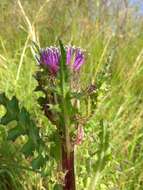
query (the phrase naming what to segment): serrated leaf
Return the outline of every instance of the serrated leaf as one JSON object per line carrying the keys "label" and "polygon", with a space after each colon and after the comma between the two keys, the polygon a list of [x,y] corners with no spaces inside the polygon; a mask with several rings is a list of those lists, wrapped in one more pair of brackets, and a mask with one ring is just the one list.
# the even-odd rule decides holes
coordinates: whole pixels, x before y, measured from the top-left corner
{"label": "serrated leaf", "polygon": [[1,99],[1,101],[4,101],[0,104],[2,104],[6,107],[6,111],[7,110],[5,115],[1,118],[1,124],[6,125],[10,122],[14,120],[17,120],[18,115],[19,111],[18,100],[17,101],[16,97],[14,97],[10,100],[7,99],[4,94],[2,94]]}
{"label": "serrated leaf", "polygon": [[[16,120],[17,122],[17,126],[9,130],[8,131],[8,135],[7,139],[10,140],[14,141],[17,138],[22,135],[26,135],[28,138],[28,140],[21,150],[25,157],[32,156],[35,150],[35,152],[39,153],[44,146],[44,143],[40,137],[39,130],[35,123],[31,118],[30,115],[27,110],[23,107],[20,110],[18,101],[15,96],[10,100],[6,97],[4,93],[1,94],[0,95],[0,104],[4,105],[5,109],[6,107],[6,112],[5,116],[1,118],[0,123],[1,124],[6,125],[11,121]],[[40,161],[41,163],[41,160]]]}

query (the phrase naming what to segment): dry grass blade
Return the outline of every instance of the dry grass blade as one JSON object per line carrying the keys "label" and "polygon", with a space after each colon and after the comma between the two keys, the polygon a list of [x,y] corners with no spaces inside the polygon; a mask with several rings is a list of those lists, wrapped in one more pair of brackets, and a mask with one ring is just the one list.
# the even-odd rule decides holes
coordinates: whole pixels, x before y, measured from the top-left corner
{"label": "dry grass blade", "polygon": [[22,14],[28,27],[28,35],[23,48],[20,59],[18,68],[16,78],[16,82],[15,87],[17,84],[17,82],[19,79],[21,69],[24,58],[25,53],[28,46],[29,40],[31,40],[35,42],[39,41],[37,39],[39,38],[36,36],[35,27],[36,26],[34,26],[37,20],[45,6],[49,1],[50,0],[46,0],[44,4],[40,6],[42,7],[39,8],[39,10],[36,15],[34,20],[33,23],[31,23],[27,15],[26,14],[24,9],[22,5],[20,0],[17,1]]}

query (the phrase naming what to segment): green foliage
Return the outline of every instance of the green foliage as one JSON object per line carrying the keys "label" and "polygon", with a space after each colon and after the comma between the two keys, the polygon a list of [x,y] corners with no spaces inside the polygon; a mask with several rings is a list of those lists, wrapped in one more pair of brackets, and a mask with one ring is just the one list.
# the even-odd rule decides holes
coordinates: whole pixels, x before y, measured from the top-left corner
{"label": "green foliage", "polygon": [[99,136],[99,140],[97,152],[96,152],[98,159],[97,157],[97,162],[96,162],[94,170],[98,173],[98,172],[102,172],[102,171],[105,167],[106,166],[106,162],[108,161],[110,156],[109,143],[110,142],[109,135],[109,127],[107,123],[107,122],[101,120],[100,123],[99,135],[97,136]]}
{"label": "green foliage", "polygon": [[52,144],[50,148],[50,155],[58,162],[61,158],[61,140],[60,139],[59,130],[55,131],[51,136],[51,139],[50,139],[52,142]]}
{"label": "green foliage", "polygon": [[17,120],[18,119],[18,115],[19,111],[18,102],[16,98],[15,97],[11,98],[13,99],[9,101],[5,95],[6,94],[1,94],[0,97],[0,104],[3,104],[7,109],[7,111],[4,117],[2,117],[1,122],[1,124],[6,125],[13,120]]}
{"label": "green foliage", "polygon": [[57,183],[54,187],[54,190],[62,190],[62,186],[58,184]]}
{"label": "green foliage", "polygon": [[27,142],[23,146],[21,150],[25,157],[33,156],[33,154],[37,152],[38,153],[38,157],[32,161],[32,165],[33,169],[38,169],[44,165],[45,163],[45,156],[44,158],[41,154],[42,152],[43,143],[42,139],[40,137],[39,130],[35,123],[34,122],[30,117],[30,115],[24,107],[20,108],[18,100],[14,97],[10,100],[6,97],[4,93],[2,94],[0,94],[0,105],[1,103],[4,107],[5,105],[6,113],[2,118],[1,117],[0,124],[4,125],[8,125],[8,123],[12,121],[16,121],[17,123],[17,125],[11,129],[8,130],[8,135],[7,139],[10,140],[15,141],[18,137],[22,135],[26,135],[28,138]]}
{"label": "green foliage", "polygon": [[59,77],[61,92],[64,97],[66,94],[65,90],[67,89],[66,82],[67,84],[68,78],[69,73],[67,68],[68,68],[66,64],[66,52],[61,40],[59,40],[60,47],[61,53],[60,67],[59,72]]}
{"label": "green foliage", "polygon": [[[129,1],[115,1],[111,0],[111,4],[106,7],[106,4],[102,5],[103,1],[90,1],[86,0],[72,1],[61,0],[59,1],[48,1],[44,4],[45,0],[33,0],[21,1],[25,14],[25,16],[16,1],[2,0],[0,4],[1,17],[0,18],[1,27],[0,32],[0,92],[5,91],[8,96],[16,96],[35,117],[41,131],[44,135],[45,140],[49,146],[49,137],[55,130],[43,115],[36,102],[37,98],[41,95],[41,92],[33,93],[33,90],[37,85],[32,76],[37,69],[29,48],[35,35],[42,47],[57,43],[57,39],[62,37],[65,44],[70,43],[80,46],[87,50],[87,59],[81,74],[81,83],[83,90],[87,87],[89,83],[97,85],[97,91],[91,95],[89,99],[86,98],[86,107],[80,106],[80,112],[87,116],[89,116],[93,109],[94,114],[89,123],[84,127],[85,135],[83,144],[76,148],[76,153],[77,161],[76,165],[77,185],[78,190],[89,189],[87,188],[96,172],[94,169],[97,158],[96,150],[101,147],[98,135],[102,125],[96,124],[101,120],[97,118],[99,114],[105,120],[109,121],[110,141],[110,145],[112,153],[110,160],[102,172],[102,176],[97,186],[92,186],[98,190],[105,190],[114,189],[129,190],[133,189],[138,190],[142,190],[143,174],[142,170],[143,166],[142,151],[143,147],[142,140],[142,125],[143,121],[142,112],[143,103],[142,99],[143,93],[142,56],[143,32],[142,16],[138,14],[134,7],[124,7],[124,3]],[[0,189],[5,190],[13,189],[16,190],[29,190],[33,189],[38,190],[53,190],[53,183],[55,185],[56,167],[51,155],[47,167],[52,179],[44,178],[30,171],[19,170],[16,165],[12,166],[14,160],[20,165],[25,163],[19,155],[19,149],[24,142],[23,138],[17,137],[19,129],[10,122],[7,127],[0,126]],[[7,140],[7,131],[12,130],[12,128],[16,128],[9,139],[16,140],[14,144]],[[20,60],[22,60],[19,78],[16,84],[17,70],[20,64]],[[83,94],[73,94],[71,98],[84,98]],[[108,63],[112,63],[109,71],[104,68],[106,64],[108,68]],[[39,100],[42,105],[45,99],[45,94],[42,94],[43,99]],[[41,157],[36,154],[34,158],[39,158],[41,163]],[[30,165],[29,161],[26,161],[28,167]],[[3,113],[0,106],[0,115]],[[106,74],[111,76],[106,79]],[[54,111],[58,109],[53,106]],[[104,71],[99,76],[100,71]],[[28,140],[27,132],[25,136]],[[111,43],[107,43],[111,39]],[[3,122],[7,122],[4,118]],[[94,16],[97,19],[93,20]],[[60,91],[54,90],[58,93]],[[17,117],[15,113],[12,114]],[[89,9],[92,8],[93,12]]]}

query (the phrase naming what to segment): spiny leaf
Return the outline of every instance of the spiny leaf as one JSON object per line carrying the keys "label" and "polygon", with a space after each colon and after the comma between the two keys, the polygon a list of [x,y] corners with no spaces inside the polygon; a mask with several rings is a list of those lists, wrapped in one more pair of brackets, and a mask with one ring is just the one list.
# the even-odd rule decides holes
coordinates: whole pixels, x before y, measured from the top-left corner
{"label": "spiny leaf", "polygon": [[[25,156],[25,157],[32,156],[33,156],[34,151],[38,153],[38,155],[42,147],[44,147],[44,143],[40,137],[39,130],[35,123],[31,118],[30,115],[27,110],[23,107],[20,110],[18,101],[15,96],[10,100],[6,97],[4,93],[2,94],[0,94],[0,104],[4,105],[5,109],[6,107],[6,112],[5,116],[1,118],[0,123],[1,124],[6,125],[10,122],[14,120],[18,121],[17,122],[17,125],[13,128],[9,130],[8,131],[8,140],[12,140],[13,142],[17,138],[22,135],[26,135],[28,138],[27,142],[24,145],[21,150]],[[44,161],[41,156],[39,159],[39,160],[36,161],[41,168],[42,166]]]}
{"label": "spiny leaf", "polygon": [[14,97],[10,100],[7,100],[9,99],[5,97],[5,94],[1,94],[0,97],[0,103],[4,105],[5,106],[7,111],[5,115],[1,118],[1,124],[6,125],[10,122],[14,120],[17,120],[18,118],[19,108],[18,103],[18,99],[17,101],[16,97]]}

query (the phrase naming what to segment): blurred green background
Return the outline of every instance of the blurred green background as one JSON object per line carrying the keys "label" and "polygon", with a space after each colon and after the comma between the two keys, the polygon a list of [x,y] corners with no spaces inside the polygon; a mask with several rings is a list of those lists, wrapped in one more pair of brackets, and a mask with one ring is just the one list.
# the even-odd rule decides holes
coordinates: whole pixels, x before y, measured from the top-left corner
{"label": "blurred green background", "polygon": [[[118,0],[46,0],[0,0],[0,92],[5,92],[9,98],[15,95],[30,112],[38,123],[42,130],[45,130],[44,126],[48,126],[45,133],[49,134],[53,129],[41,112],[36,102],[37,96],[33,91],[36,85],[33,75],[36,69],[36,63],[31,52],[31,41],[37,41],[41,47],[44,47],[58,44],[58,38],[61,38],[64,44],[72,44],[83,48],[87,51],[86,62],[81,74],[81,82],[83,86],[94,83],[100,83],[100,88],[98,97],[95,101],[96,106],[95,113],[90,121],[85,128],[86,135],[82,144],[76,149],[76,162],[77,190],[86,190],[90,189],[88,184],[92,183],[92,189],[103,190],[143,190],[143,174],[142,170],[143,166],[143,100],[143,18],[141,6],[142,1]],[[20,153],[22,138],[13,143],[6,141],[7,131],[4,126],[0,126],[0,190],[52,190],[57,168],[49,161],[48,165],[50,178],[40,176],[29,169],[29,161],[24,160]],[[108,121],[110,136],[109,140],[110,148],[110,156],[104,169],[97,174],[96,168],[94,165],[96,158],[96,149],[98,144],[98,140],[97,136],[99,128],[99,117]],[[87,104],[89,114],[93,103],[89,100]],[[0,116],[4,115],[4,108],[0,105]],[[28,167],[22,167],[23,165]]]}

